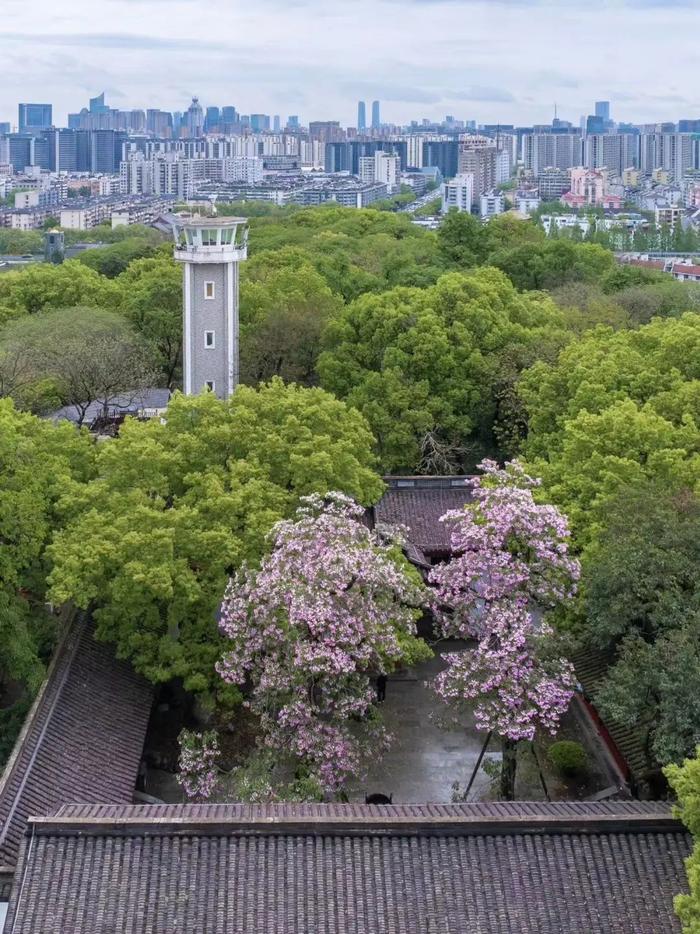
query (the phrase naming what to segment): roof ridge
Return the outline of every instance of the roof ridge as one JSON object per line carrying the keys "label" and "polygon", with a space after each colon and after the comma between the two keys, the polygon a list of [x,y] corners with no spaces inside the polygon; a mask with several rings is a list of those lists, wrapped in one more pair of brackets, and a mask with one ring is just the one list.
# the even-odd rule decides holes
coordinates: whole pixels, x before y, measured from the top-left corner
{"label": "roof ridge", "polygon": [[62,806],[53,816],[30,818],[32,832],[44,835],[140,836],[145,835],[376,835],[475,835],[549,833],[683,832],[682,825],[673,815],[667,802],[495,802],[446,805],[395,805],[377,806],[356,804],[272,805],[223,804],[215,805]]}

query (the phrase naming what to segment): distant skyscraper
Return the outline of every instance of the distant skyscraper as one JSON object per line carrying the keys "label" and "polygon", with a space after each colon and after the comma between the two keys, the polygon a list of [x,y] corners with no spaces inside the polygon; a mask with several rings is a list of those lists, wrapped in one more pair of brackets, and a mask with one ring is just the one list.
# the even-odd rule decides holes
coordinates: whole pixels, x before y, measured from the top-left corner
{"label": "distant skyscraper", "polygon": [[358,131],[362,131],[366,130],[366,106],[365,101],[358,101],[357,122],[357,127]]}
{"label": "distant skyscraper", "polygon": [[281,119],[279,115],[273,115],[273,132],[280,132],[281,128]]}
{"label": "distant skyscraper", "polygon": [[198,138],[202,136],[204,127],[204,113],[197,97],[194,96],[184,118],[184,124],[189,138]]}
{"label": "distant skyscraper", "polygon": [[610,102],[606,101],[597,101],[595,104],[595,116],[600,118],[606,122],[610,120]]}
{"label": "distant skyscraper", "polygon": [[0,122],[0,135],[7,134],[11,133],[11,126],[9,122]]}
{"label": "distant skyscraper", "polygon": [[215,107],[207,107],[204,125],[204,130],[207,132],[211,132],[214,130],[219,128],[220,122],[220,112],[219,108],[214,106]]}
{"label": "distant skyscraper", "polygon": [[91,114],[97,114],[106,112],[110,108],[105,103],[105,95],[103,91],[101,94],[96,97],[89,100],[89,110]]}
{"label": "distant skyscraper", "polygon": [[269,115],[263,114],[250,114],[250,123],[251,129],[255,132],[260,132],[270,130],[270,119]]}
{"label": "distant skyscraper", "polygon": [[376,99],[372,104],[372,129],[379,129],[381,125],[380,114],[380,102]]}
{"label": "distant skyscraper", "polygon": [[289,115],[287,122],[287,127],[291,129],[298,129],[300,125],[299,116],[297,115]]}
{"label": "distant skyscraper", "polygon": [[39,130],[45,129],[52,126],[52,104],[42,104],[20,103],[18,106],[18,120],[19,132]]}
{"label": "distant skyscraper", "polygon": [[236,108],[233,106],[223,106],[221,113],[222,122],[225,126],[229,127],[236,123],[238,119]]}

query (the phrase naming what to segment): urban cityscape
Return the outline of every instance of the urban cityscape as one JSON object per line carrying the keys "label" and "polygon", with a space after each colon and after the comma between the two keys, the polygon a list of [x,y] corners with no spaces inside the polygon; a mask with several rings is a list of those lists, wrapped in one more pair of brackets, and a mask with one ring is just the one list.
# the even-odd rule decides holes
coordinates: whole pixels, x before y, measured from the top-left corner
{"label": "urban cityscape", "polygon": [[598,100],[576,123],[555,117],[548,125],[484,124],[447,115],[439,124],[422,118],[402,127],[383,121],[381,101],[358,101],[356,126],[342,127],[339,121],[301,121],[299,115],[240,114],[234,106],[205,106],[194,96],[186,109],[170,112],[154,109],[124,111],[109,106],[104,93],[89,100],[88,106],[68,115],[68,127],[54,126],[52,104],[19,103],[16,122],[0,122],[0,224],[20,230],[39,229],[53,216],[67,229],[86,229],[111,220],[116,224],[152,221],[175,201],[263,201],[278,205],[315,205],[331,202],[360,209],[406,192],[419,198],[434,190],[441,198],[440,214],[454,208],[488,218],[509,210],[530,216],[544,203],[558,202],[569,210],[544,223],[562,228],[577,226],[586,234],[590,225],[586,208],[602,208],[605,218],[597,223],[631,230],[646,225],[645,214],[653,214],[656,226],[697,228],[700,215],[700,118],[686,118],[655,124],[616,123],[611,116],[611,102]]}
{"label": "urban cityscape", "polygon": [[59,7],[6,0],[0,53],[0,934],[700,934],[700,101],[694,85],[700,1],[670,0],[358,0],[351,8],[305,0],[211,7],[200,0],[69,0]]}

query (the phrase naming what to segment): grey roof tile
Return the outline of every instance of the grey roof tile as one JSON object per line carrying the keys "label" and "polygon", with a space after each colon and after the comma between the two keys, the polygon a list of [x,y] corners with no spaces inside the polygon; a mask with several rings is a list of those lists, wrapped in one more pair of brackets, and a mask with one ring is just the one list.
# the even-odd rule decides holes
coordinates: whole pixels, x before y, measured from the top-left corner
{"label": "grey roof tile", "polygon": [[[533,803],[375,807],[352,805],[65,806],[55,816],[34,822],[24,848],[10,910],[14,934],[70,932],[74,934],[203,932],[285,934],[531,934],[663,934],[680,931],[672,906],[673,895],[685,887],[683,861],[690,849],[690,839],[664,805],[617,802],[552,805]],[[625,829],[610,829],[614,820],[623,820]],[[454,820],[452,827],[439,829],[440,821]]]}

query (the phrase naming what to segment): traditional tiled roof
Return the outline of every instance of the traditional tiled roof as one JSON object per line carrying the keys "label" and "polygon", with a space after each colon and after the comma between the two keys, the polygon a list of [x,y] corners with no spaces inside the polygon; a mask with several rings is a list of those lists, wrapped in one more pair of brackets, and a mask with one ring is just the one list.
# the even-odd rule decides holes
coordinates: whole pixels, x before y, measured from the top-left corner
{"label": "traditional tiled roof", "polygon": [[450,552],[450,526],[439,520],[448,511],[462,508],[471,499],[470,490],[465,477],[429,478],[412,478],[386,478],[390,486],[374,509],[375,523],[399,524],[408,527],[410,543],[426,556],[443,556]]}
{"label": "traditional tiled roof", "polygon": [[536,803],[388,806],[349,805],[64,807],[54,816],[30,822],[7,916],[12,934],[75,934],[203,932],[262,934],[560,934],[663,934],[680,930],[672,908],[673,895],[686,889],[683,861],[690,851],[690,839],[664,805],[648,803],[545,804]]}
{"label": "traditional tiled roof", "polygon": [[28,817],[48,814],[65,802],[131,802],[152,701],[152,687],[125,662],[116,660],[112,646],[94,641],[91,625],[79,618],[59,645],[43,686],[28,716],[12,755],[0,780],[0,866],[14,866]]}

